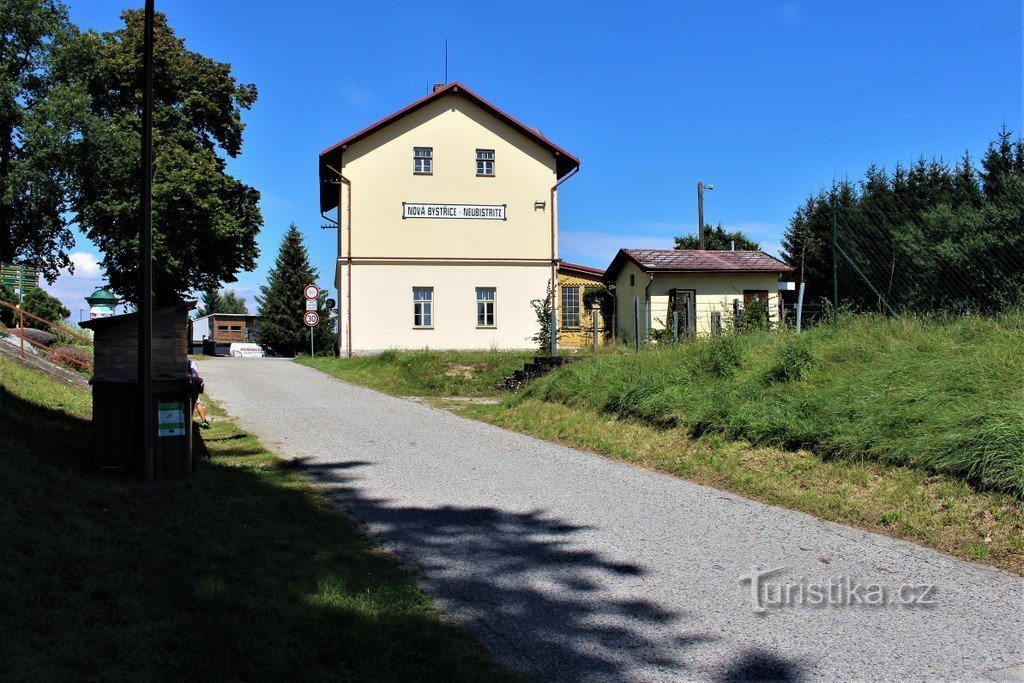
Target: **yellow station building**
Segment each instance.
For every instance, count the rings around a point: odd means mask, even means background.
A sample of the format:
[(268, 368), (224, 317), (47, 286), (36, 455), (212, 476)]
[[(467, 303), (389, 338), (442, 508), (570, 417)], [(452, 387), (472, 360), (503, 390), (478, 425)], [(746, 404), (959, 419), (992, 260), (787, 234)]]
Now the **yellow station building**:
[(549, 286), (557, 291), (558, 244), (557, 187), (580, 168), (577, 158), (458, 83), (451, 83), (323, 151), (319, 157), (321, 213), (336, 212), (338, 231), (336, 285), (339, 296), (340, 345), (342, 354), (367, 353), (393, 348), (476, 349), (532, 348), (538, 327), (531, 301), (544, 298)]

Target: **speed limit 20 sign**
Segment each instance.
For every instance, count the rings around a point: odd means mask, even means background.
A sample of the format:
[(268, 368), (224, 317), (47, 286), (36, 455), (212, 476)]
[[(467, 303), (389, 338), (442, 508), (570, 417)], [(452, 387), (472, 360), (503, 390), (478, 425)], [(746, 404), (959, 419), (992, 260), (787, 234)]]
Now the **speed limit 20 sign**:
[(303, 319), (305, 324), (309, 327), (315, 327), (319, 321), (319, 317), (317, 311), (307, 311), (304, 315)]

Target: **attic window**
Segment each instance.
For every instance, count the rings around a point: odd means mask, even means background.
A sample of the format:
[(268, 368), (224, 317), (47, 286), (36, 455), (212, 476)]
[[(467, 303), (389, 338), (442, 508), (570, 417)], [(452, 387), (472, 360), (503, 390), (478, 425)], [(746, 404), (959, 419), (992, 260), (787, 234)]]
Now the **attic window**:
[(427, 175), (432, 174), (432, 148), (426, 147), (414, 147), (414, 174), (420, 174)]
[(494, 150), (476, 149), (476, 162), (477, 176), (495, 176), (494, 165), (495, 154)]

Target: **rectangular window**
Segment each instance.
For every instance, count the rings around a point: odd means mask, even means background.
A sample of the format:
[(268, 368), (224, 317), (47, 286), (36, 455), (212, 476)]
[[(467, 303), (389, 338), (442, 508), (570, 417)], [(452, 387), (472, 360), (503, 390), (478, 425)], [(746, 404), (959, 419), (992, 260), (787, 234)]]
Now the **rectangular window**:
[(218, 325), (217, 328), (218, 331), (228, 331), (228, 326), (226, 325)]
[(477, 313), (477, 327), (495, 327), (495, 302), (496, 288), (476, 287)]
[(580, 286), (564, 286), (562, 289), (562, 328), (574, 329), (580, 327)]
[(476, 164), (477, 170), (476, 172), (478, 176), (495, 176), (494, 165), (495, 154), (494, 150), (476, 149)]
[(413, 287), (414, 317), (413, 323), (415, 328), (428, 328), (432, 327), (432, 303), (433, 287)]
[(416, 147), (414, 150), (414, 174), (432, 174), (432, 148), (426, 147)]
[(230, 331), (241, 331), (241, 329), (242, 329), (240, 325), (231, 325), (230, 329), (232, 330)]

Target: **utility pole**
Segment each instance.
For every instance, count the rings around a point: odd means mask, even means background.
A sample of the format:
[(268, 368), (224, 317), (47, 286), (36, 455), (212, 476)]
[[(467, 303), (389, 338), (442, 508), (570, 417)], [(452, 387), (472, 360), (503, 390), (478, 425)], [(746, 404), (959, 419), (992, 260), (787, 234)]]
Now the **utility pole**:
[(832, 197), (832, 276), (833, 294), (832, 298), (833, 308), (833, 315), (834, 321), (838, 321), (838, 231), (835, 192), (833, 188)]
[(702, 181), (698, 181), (697, 186), (698, 220), (698, 247), (701, 251), (705, 249), (705, 236), (703, 210), (703, 194), (705, 189), (710, 190), (714, 190), (714, 184), (709, 184), (705, 187)]
[(138, 360), (138, 385), (140, 392), (141, 421), (143, 437), (143, 481), (148, 484), (154, 480), (155, 418), (152, 402), (152, 378), (153, 284), (152, 251), (152, 176), (153, 158), (152, 137), (153, 115), (153, 60), (154, 0), (146, 0), (144, 23), (144, 65), (142, 127), (141, 206), (139, 252)]

